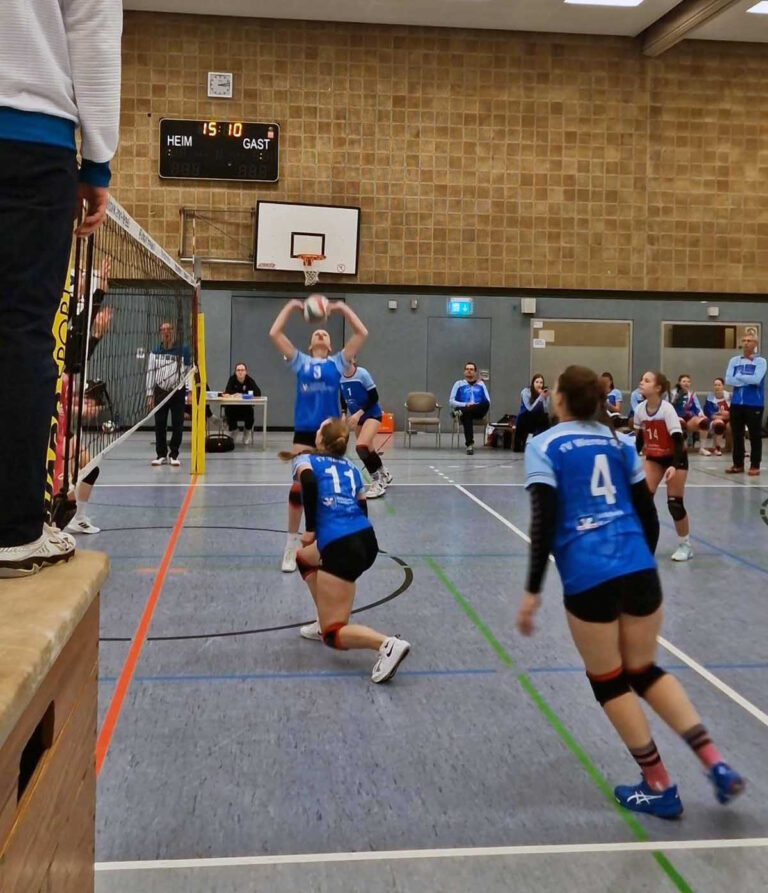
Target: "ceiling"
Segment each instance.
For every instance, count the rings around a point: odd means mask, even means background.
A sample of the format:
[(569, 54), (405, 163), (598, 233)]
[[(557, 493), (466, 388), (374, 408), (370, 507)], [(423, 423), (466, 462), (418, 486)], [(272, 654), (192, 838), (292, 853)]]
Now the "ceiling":
[[(124, 0), (124, 9), (194, 14), (369, 23), (419, 25), (446, 27), (631, 36), (637, 35), (677, 5), (680, 0), (643, 0), (638, 7), (618, 8), (566, 4), (561, 0), (283, 0), (278, 4), (271, 0), (187, 0)], [(700, 39), (768, 42), (768, 16), (745, 14), (757, 0), (742, 1), (690, 35)]]

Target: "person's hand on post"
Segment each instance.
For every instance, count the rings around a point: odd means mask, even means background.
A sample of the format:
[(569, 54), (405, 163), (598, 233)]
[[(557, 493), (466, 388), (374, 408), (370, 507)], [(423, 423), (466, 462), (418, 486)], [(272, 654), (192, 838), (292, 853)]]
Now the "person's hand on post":
[(534, 621), (534, 617), (540, 606), (540, 597), (536, 594), (525, 592), (521, 601), (516, 620), (516, 627), (521, 634), (527, 636), (531, 636), (535, 630)]
[(94, 186), (80, 182), (77, 192), (76, 219), (80, 219), (82, 213), (84, 217), (74, 232), (78, 238), (84, 238), (95, 232), (102, 223), (106, 214), (109, 198), (109, 192), (107, 188)]

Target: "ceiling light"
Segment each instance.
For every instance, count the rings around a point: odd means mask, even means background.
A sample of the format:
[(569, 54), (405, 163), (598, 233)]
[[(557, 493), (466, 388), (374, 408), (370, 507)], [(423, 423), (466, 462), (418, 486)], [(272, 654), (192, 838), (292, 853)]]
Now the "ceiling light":
[(762, 0), (755, 5), (747, 10), (748, 13), (763, 14), (768, 15), (768, 0)]
[[(581, 5), (604, 6), (613, 7), (638, 7), (644, 0), (564, 0), (566, 4)], [(768, 0), (764, 1), (768, 4)]]

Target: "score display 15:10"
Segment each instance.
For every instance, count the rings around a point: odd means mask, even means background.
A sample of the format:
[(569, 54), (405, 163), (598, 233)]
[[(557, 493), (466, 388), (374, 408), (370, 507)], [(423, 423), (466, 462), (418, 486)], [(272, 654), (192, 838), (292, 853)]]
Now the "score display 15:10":
[[(210, 137), (215, 137), (220, 135), (219, 130), (220, 126), (217, 121), (209, 121), (204, 123), (203, 128), (203, 134)], [(227, 131), (225, 135), (237, 138), (242, 136), (243, 132), (243, 124), (240, 122), (231, 122), (227, 124)]]

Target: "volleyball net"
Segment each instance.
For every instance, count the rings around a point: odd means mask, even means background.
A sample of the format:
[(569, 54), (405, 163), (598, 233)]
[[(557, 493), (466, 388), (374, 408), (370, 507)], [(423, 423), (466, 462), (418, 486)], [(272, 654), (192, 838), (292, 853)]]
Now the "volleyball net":
[(51, 439), (53, 518), (62, 527), (61, 513), (74, 484), (89, 474), (103, 458), (149, 420), (181, 387), (199, 391), (197, 322), (198, 296), (195, 278), (175, 261), (114, 199), (110, 199), (106, 220), (93, 236), (75, 243), (69, 282), (63, 297), (56, 336), (60, 381), (57, 415), (53, 421)]

